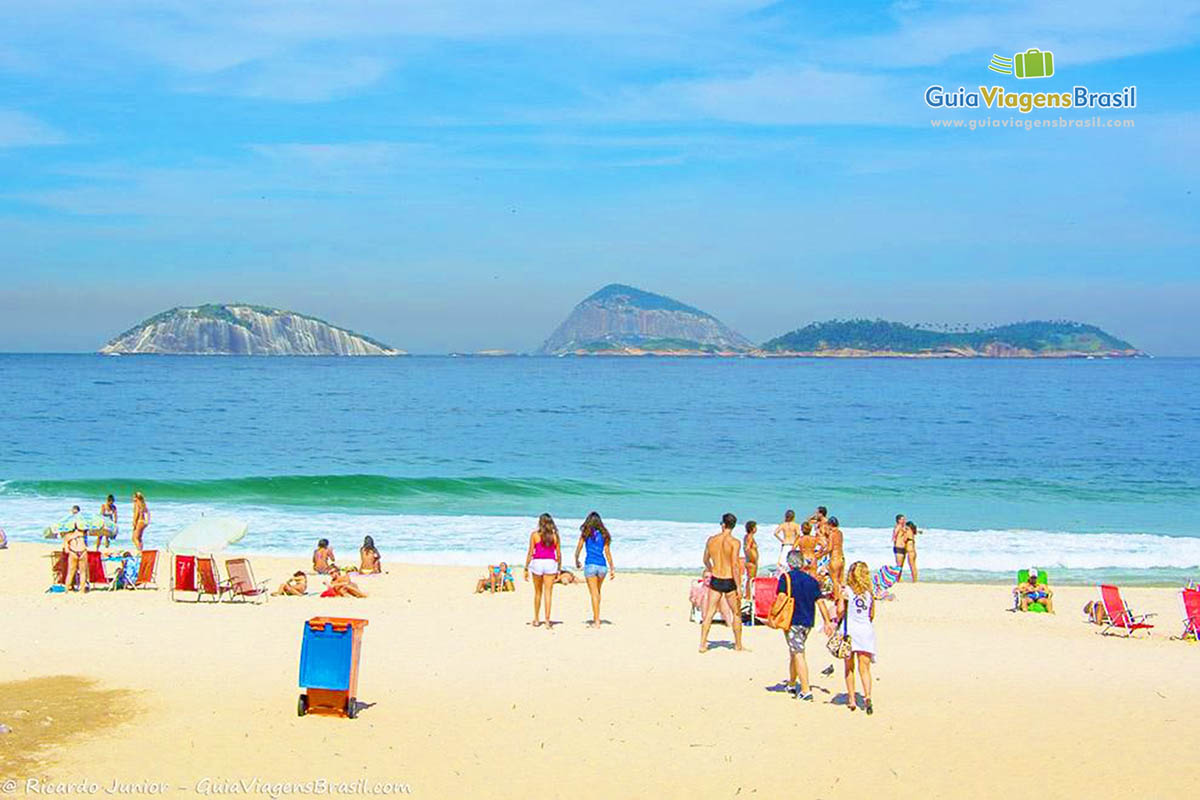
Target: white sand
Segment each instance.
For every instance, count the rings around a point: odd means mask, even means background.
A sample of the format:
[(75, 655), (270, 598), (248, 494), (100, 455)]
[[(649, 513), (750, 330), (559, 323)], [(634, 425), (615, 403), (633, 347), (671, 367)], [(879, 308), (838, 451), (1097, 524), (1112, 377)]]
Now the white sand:
[[(780, 797), (1009, 797), (1035, 780), (1042, 797), (1194, 797), (1200, 778), (1194, 747), (1200, 739), (1200, 646), (1167, 639), (1181, 629), (1177, 591), (1130, 588), (1124, 593), (1135, 610), (1159, 612), (1152, 636), (1126, 640), (1098, 636), (1079, 611), (1094, 589), (1058, 586), (1056, 616), (1011, 614), (1008, 586), (901, 584), (898, 602), (880, 604), (874, 717), (843, 708), (844, 681), (817, 674), (830, 661), (817, 634), (809, 658), (818, 700), (806, 705), (772, 690), (787, 673), (782, 635), (765, 627), (746, 630), (747, 653), (720, 648), (698, 655), (698, 626), (688, 622), (688, 577), (622, 573), (605, 587), (604, 617), (614, 623), (595, 632), (582, 624), (590, 615), (586, 586), (557, 587), (554, 631), (530, 628), (532, 589), (519, 581), (518, 593), (478, 597), (470, 592), (480, 570), (390, 564), (391, 574), (361, 580), (369, 599), (272, 598), (266, 607), (170, 603), (166, 592), (169, 564), (159, 565), (162, 591), (45, 595), (48, 572), (43, 545), (16, 545), (0, 554), (0, 593), (5, 611), (0, 682), (63, 674), (94, 678), (99, 688), (135, 690), (134, 716), (114, 727), (67, 735), (47, 749), (35, 775), (55, 780), (164, 781), (174, 794), (194, 796), (200, 779), (308, 782), (317, 778), (405, 782), (421, 797), (534, 795), (540, 797)], [(296, 716), (297, 670), (302, 621), (317, 614), (367, 617), (359, 695), (365, 707), (358, 720)], [(0, 779), (7, 778), (26, 720), (0, 718), (15, 731), (0, 738)], [(303, 563), (257, 557), (255, 572), (278, 583)], [(713, 626), (715, 640), (730, 639), (724, 626)]]

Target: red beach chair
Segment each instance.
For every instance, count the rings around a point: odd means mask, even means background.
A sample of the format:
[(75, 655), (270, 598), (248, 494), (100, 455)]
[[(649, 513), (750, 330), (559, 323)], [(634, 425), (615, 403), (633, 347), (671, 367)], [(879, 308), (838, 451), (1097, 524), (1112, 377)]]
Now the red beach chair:
[(1124, 631), (1124, 635), (1128, 637), (1139, 630), (1149, 630), (1155, 626), (1144, 621), (1155, 614), (1135, 615), (1121, 597), (1119, 590), (1116, 586), (1108, 585), (1100, 585), (1100, 591), (1103, 604), (1109, 620), (1100, 632), (1103, 636), (1114, 630)]
[(89, 550), (87, 553), (87, 574), (86, 581), (88, 590), (99, 587), (111, 589), (114, 584), (109, 578), (104, 568), (103, 558), (100, 552)]
[(154, 589), (158, 589), (156, 581), (156, 571), (158, 552), (157, 550), (144, 550), (141, 554), (141, 558), (137, 577), (134, 586), (135, 589), (141, 589), (145, 588)]
[(220, 601), (224, 594), (230, 591), (230, 585), (220, 581), (215, 559), (211, 557), (196, 557), (196, 576), (198, 585), (197, 594), (197, 601), (210, 596), (214, 602)]
[(171, 600), (176, 600), (176, 592), (185, 592), (199, 594), (199, 590), (196, 581), (196, 557), (191, 555), (181, 555), (175, 554), (174, 559), (170, 592)]
[(1191, 638), (1200, 641), (1200, 589), (1185, 589), (1180, 592), (1184, 613), (1184, 630), (1180, 637), (1184, 639)]
[(755, 577), (753, 588), (753, 608), (754, 624), (766, 621), (778, 591), (778, 577)]
[(248, 600), (266, 602), (269, 597), (269, 592), (267, 588), (269, 581), (256, 582), (249, 562), (245, 557), (226, 560), (230, 600)]

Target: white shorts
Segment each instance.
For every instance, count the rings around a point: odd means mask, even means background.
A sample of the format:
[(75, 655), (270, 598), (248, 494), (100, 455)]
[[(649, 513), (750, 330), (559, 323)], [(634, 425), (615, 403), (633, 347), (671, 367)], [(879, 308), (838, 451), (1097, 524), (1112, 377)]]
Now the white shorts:
[(530, 563), (530, 572), (534, 575), (556, 575), (559, 571), (556, 559), (543, 558), (541, 559), (533, 559)]

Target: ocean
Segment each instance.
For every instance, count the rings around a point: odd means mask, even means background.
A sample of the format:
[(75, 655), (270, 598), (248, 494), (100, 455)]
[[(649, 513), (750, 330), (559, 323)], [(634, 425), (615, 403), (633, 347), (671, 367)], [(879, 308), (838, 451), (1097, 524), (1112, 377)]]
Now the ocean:
[(14, 541), (34, 541), (74, 503), (95, 512), (105, 494), (116, 494), (127, 544), (131, 491), (144, 491), (153, 515), (147, 543), (159, 546), (202, 513), (243, 517), (251, 531), (235, 550), (306, 555), (320, 536), (347, 556), (370, 534), (390, 561), (483, 565), (501, 558), (520, 562), (537, 514), (552, 512), (572, 547), (578, 521), (591, 509), (604, 515), (614, 535), (614, 558), (619, 568), (697, 571), (705, 538), (725, 511), (758, 521), (764, 561), (774, 562), (771, 533), (788, 507), (805, 517), (820, 503), (841, 519), (849, 558), (889, 564), (893, 515), (903, 512), (920, 525), (919, 564), (931, 580), (1009, 580), (1021, 566), (1046, 566), (1058, 582), (1105, 580), (1171, 585), (1200, 577), (1200, 359), (1072, 360), (792, 360), (648, 358), (270, 358), (0, 354), (0, 522)]

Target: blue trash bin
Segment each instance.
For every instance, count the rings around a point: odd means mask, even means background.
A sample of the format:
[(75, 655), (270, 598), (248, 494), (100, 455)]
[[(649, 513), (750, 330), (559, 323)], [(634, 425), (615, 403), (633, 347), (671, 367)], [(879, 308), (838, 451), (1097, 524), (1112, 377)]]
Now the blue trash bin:
[(300, 695), (297, 714), (320, 713), (356, 718), (357, 713), (357, 683), (362, 631), (368, 620), (346, 618), (316, 617), (304, 622), (299, 670), (299, 685), (308, 691)]

